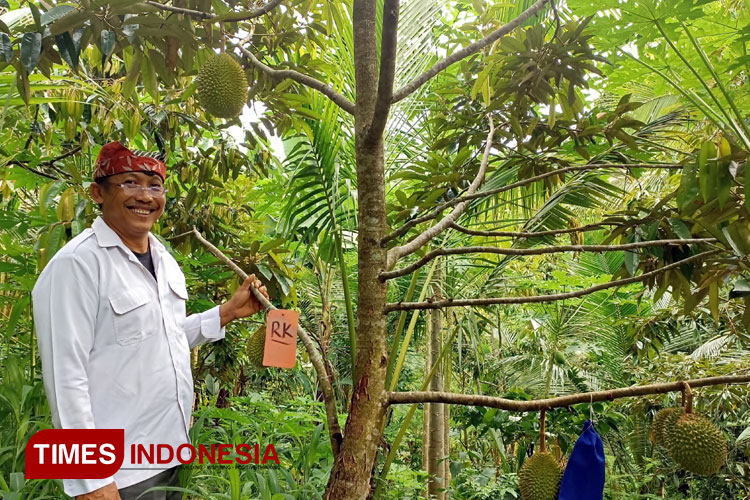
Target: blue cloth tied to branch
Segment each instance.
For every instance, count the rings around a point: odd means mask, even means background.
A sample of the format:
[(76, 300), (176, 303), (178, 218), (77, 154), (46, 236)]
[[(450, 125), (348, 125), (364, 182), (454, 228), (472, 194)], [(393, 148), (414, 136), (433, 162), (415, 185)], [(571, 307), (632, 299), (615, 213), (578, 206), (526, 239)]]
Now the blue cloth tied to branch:
[(559, 493), (558, 500), (602, 500), (605, 477), (605, 459), (602, 440), (595, 430), (593, 424), (590, 420), (586, 420), (581, 434), (574, 447), (564, 473)]

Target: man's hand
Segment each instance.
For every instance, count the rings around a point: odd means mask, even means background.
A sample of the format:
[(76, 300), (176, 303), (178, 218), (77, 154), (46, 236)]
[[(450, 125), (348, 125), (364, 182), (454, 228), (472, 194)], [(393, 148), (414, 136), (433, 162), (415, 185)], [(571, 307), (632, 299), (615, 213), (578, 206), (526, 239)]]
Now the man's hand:
[(117, 488), (115, 482), (110, 483), (110, 484), (86, 494), (76, 496), (76, 500), (120, 500), (120, 496)]
[(220, 306), (221, 327), (225, 326), (230, 321), (251, 316), (264, 309), (264, 307), (255, 297), (249, 287), (254, 286), (268, 299), (266, 287), (262, 285), (261, 281), (256, 279), (253, 273), (247, 277), (239, 288), (235, 292), (231, 299)]

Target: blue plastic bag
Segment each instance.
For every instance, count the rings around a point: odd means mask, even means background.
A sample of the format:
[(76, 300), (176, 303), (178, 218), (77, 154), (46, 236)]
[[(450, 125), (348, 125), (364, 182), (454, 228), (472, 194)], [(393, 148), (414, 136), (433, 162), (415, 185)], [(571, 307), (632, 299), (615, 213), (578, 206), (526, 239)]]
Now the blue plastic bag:
[(558, 500), (602, 500), (605, 477), (605, 459), (602, 440), (595, 430), (593, 424), (590, 420), (586, 420), (583, 430), (574, 447), (564, 473), (559, 493)]

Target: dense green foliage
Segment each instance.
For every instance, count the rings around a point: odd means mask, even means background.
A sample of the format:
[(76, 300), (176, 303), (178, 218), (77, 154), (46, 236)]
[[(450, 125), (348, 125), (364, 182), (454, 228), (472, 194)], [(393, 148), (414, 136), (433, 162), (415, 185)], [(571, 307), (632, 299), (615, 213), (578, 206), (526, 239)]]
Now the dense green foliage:
[[(722, 253), (661, 273), (649, 280), (558, 302), (447, 309), (443, 338), (445, 390), (524, 400), (648, 383), (736, 373), (750, 367), (750, 170), (745, 164), (749, 143), (750, 3), (732, 0), (569, 0), (556, 14), (551, 9), (473, 57), (453, 65), (393, 109), (386, 131), (387, 209), (392, 229), (461, 194), (476, 175), (491, 113), (498, 128), (484, 189), (493, 189), (580, 164), (676, 164), (674, 169), (626, 168), (562, 172), (472, 202), (458, 224), (475, 230), (511, 232), (504, 236), (470, 235), (455, 228), (443, 233), (426, 249), (484, 245), (521, 249), (558, 245), (634, 243), (662, 239), (716, 238), (710, 243), (648, 247), (626, 252), (571, 252), (519, 257), (488, 254), (447, 256), (391, 283), (389, 300), (426, 300), (436, 267), (440, 265), (443, 297), (523, 297), (568, 292), (651, 271), (711, 249)], [(51, 426), (35, 346), (29, 291), (50, 257), (91, 223), (99, 211), (85, 195), (100, 145), (118, 139), (136, 148), (168, 151), (167, 208), (154, 231), (178, 260), (189, 282), (189, 312), (203, 311), (228, 298), (240, 282), (187, 233), (194, 226), (245, 270), (261, 277), (277, 305), (296, 309), (323, 352), (341, 411), (349, 407), (357, 304), (357, 186), (352, 118), (315, 90), (258, 71), (235, 46), (241, 43), (267, 64), (316, 76), (351, 99), (354, 89), (351, 2), (296, 0), (251, 21), (232, 21), (232, 13), (245, 8), (233, 1), (188, 0), (172, 4), (222, 15), (225, 22), (201, 22), (134, 1), (62, 3), (0, 0), (0, 12), (23, 13), (0, 22), (0, 493), (3, 499), (63, 498), (60, 481), (23, 481), (23, 449), (30, 435)], [(261, 318), (231, 323), (225, 339), (194, 352), (196, 442), (276, 443), (280, 467), (194, 468), (183, 477), (186, 490), (196, 498), (319, 498), (334, 462), (314, 372), (302, 348), (294, 370), (256, 369), (246, 346)], [(674, 394), (579, 405), (547, 413), (547, 444), (558, 459), (569, 453), (585, 420), (592, 417), (606, 447), (608, 499), (750, 499), (750, 404), (745, 386), (718, 386), (695, 390), (695, 410), (719, 426), (728, 444), (728, 461), (715, 476), (701, 477), (683, 470), (649, 440), (651, 420), (658, 410), (677, 405)], [(453, 406), (450, 413), (451, 499), (518, 499), (518, 474), (538, 438), (538, 414)], [(400, 20), (397, 86), (407, 82), (447, 53), (471, 42), (519, 14), (531, 1), (403, 0)], [(374, 482), (389, 499), (415, 498), (424, 492), (421, 413), (416, 406), (394, 406), (389, 413)], [(200, 66), (224, 45), (242, 62), (249, 86), (248, 107), (239, 119), (216, 120), (199, 103), (195, 80)], [(427, 382), (425, 312), (389, 314), (389, 388), (419, 391)]]

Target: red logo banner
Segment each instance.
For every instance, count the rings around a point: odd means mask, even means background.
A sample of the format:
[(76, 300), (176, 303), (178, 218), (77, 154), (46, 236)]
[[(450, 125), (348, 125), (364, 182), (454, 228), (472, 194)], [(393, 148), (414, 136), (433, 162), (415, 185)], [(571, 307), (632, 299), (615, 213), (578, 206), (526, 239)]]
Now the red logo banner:
[(99, 479), (114, 475), (120, 468), (124, 459), (124, 429), (47, 429), (34, 434), (26, 445), (25, 458), (25, 479), (54, 479), (58, 478), (75, 479)]

